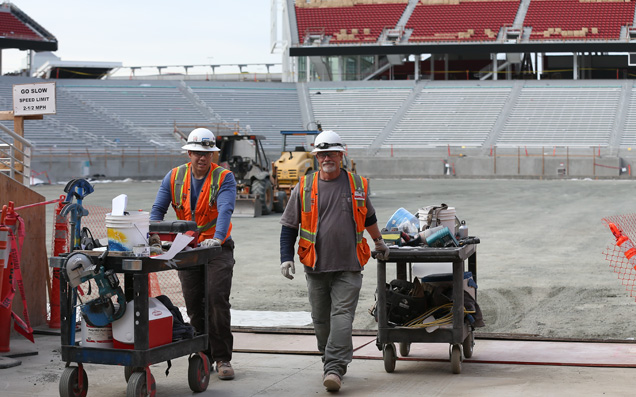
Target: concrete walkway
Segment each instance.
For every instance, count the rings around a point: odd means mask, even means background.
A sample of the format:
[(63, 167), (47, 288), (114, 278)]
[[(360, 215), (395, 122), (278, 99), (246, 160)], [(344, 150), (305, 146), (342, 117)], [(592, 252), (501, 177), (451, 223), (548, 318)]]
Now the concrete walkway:
[[(448, 346), (444, 344), (413, 344), (408, 358), (398, 358), (394, 373), (387, 373), (373, 336), (355, 336), (356, 353), (338, 396), (403, 396), (412, 395), (435, 396), (624, 396), (633, 394), (636, 359), (636, 344), (624, 343), (544, 342), (477, 339), (473, 357), (462, 362), (461, 374), (452, 374), (448, 357)], [(222, 381), (213, 376), (207, 390), (199, 395), (229, 396), (297, 396), (328, 395), (321, 383), (322, 363), (316, 352), (314, 336), (309, 334), (276, 334), (236, 332), (233, 363), (236, 373), (235, 381)], [(65, 365), (59, 357), (60, 336), (38, 334), (33, 344), (21, 337), (11, 339), (11, 351), (0, 356), (0, 396), (59, 396), (59, 380)], [(123, 367), (87, 364), (85, 368), (89, 380), (88, 396), (123, 396), (127, 394)], [(157, 396), (192, 396), (187, 379), (187, 357), (172, 360), (169, 376), (165, 377), (166, 363), (152, 365), (151, 370), (157, 385)]]

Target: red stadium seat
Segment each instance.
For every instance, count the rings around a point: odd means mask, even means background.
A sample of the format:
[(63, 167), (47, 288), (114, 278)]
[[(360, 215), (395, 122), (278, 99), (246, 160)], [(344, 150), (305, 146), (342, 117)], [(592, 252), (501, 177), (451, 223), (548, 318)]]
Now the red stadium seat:
[[(610, 2), (583, 2), (579, 0), (531, 0), (523, 25), (533, 27), (529, 40), (600, 39), (619, 39), (622, 26), (631, 25), (633, 21), (635, 1), (624, 2), (620, 1)], [(558, 33), (552, 31), (558, 26), (564, 32)], [(597, 28), (595, 33), (592, 28)]]
[[(358, 4), (348, 7), (295, 7), (299, 36), (303, 44), (309, 28), (322, 27), (327, 34), (331, 35), (330, 44), (364, 42), (369, 43), (377, 41), (385, 26), (395, 27), (407, 4)], [(359, 30), (357, 34), (351, 33), (355, 29)], [(341, 33), (344, 28), (346, 34)], [(369, 29), (367, 34), (364, 29)]]
[(0, 12), (0, 36), (10, 38), (21, 38), (31, 40), (41, 40), (44, 38), (41, 37), (30, 28), (18, 19), (12, 14), (8, 12)]
[(495, 41), (498, 33), (503, 26), (511, 26), (519, 7), (519, 0), (509, 0), (507, 1), (486, 1), (464, 2), (457, 4), (428, 4), (418, 3), (405, 28), (414, 29), (409, 42), (430, 41)]

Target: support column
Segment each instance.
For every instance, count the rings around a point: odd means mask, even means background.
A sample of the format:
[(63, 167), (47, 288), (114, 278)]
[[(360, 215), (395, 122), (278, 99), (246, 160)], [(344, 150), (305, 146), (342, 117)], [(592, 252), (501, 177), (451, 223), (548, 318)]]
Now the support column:
[(578, 80), (578, 53), (574, 52), (573, 55), (573, 80)]
[(421, 54), (416, 54), (414, 58), (414, 80), (417, 81), (419, 80), (419, 74), (420, 60)]
[(445, 80), (448, 80), (448, 61), (449, 63), (448, 57), (448, 53), (444, 54), (444, 74)]

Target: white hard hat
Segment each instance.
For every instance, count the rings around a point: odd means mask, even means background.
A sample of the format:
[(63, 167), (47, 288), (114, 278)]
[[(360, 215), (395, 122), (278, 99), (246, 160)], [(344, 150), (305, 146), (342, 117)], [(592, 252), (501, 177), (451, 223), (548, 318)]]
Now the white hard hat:
[(185, 150), (196, 151), (208, 151), (210, 152), (219, 151), (220, 149), (216, 147), (216, 140), (214, 134), (209, 130), (205, 128), (196, 128), (190, 133), (188, 137), (187, 144), (181, 147)]
[(345, 150), (341, 138), (338, 134), (331, 130), (327, 130), (320, 133), (316, 138), (314, 144), (314, 148), (311, 153), (315, 153), (327, 151), (339, 151), (344, 152)]

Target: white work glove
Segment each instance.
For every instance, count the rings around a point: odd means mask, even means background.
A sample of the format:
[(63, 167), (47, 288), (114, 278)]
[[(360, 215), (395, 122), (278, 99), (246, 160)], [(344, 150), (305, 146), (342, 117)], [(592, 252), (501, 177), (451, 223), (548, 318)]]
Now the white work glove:
[(295, 277), (291, 275), (296, 273), (295, 272), (295, 268), (294, 263), (293, 261), (285, 261), (287, 262), (283, 262), (280, 266), (281, 272), (282, 275), (290, 280), (294, 278)]
[(377, 241), (374, 241), (375, 243), (376, 259), (383, 260), (381, 261), (385, 261), (388, 259), (389, 255), (389, 249), (387, 245), (385, 243), (383, 239), (381, 239)]
[(213, 239), (209, 239), (203, 240), (200, 244), (200, 246), (205, 248), (220, 247), (222, 244), (221, 240), (217, 238), (211, 238)]

